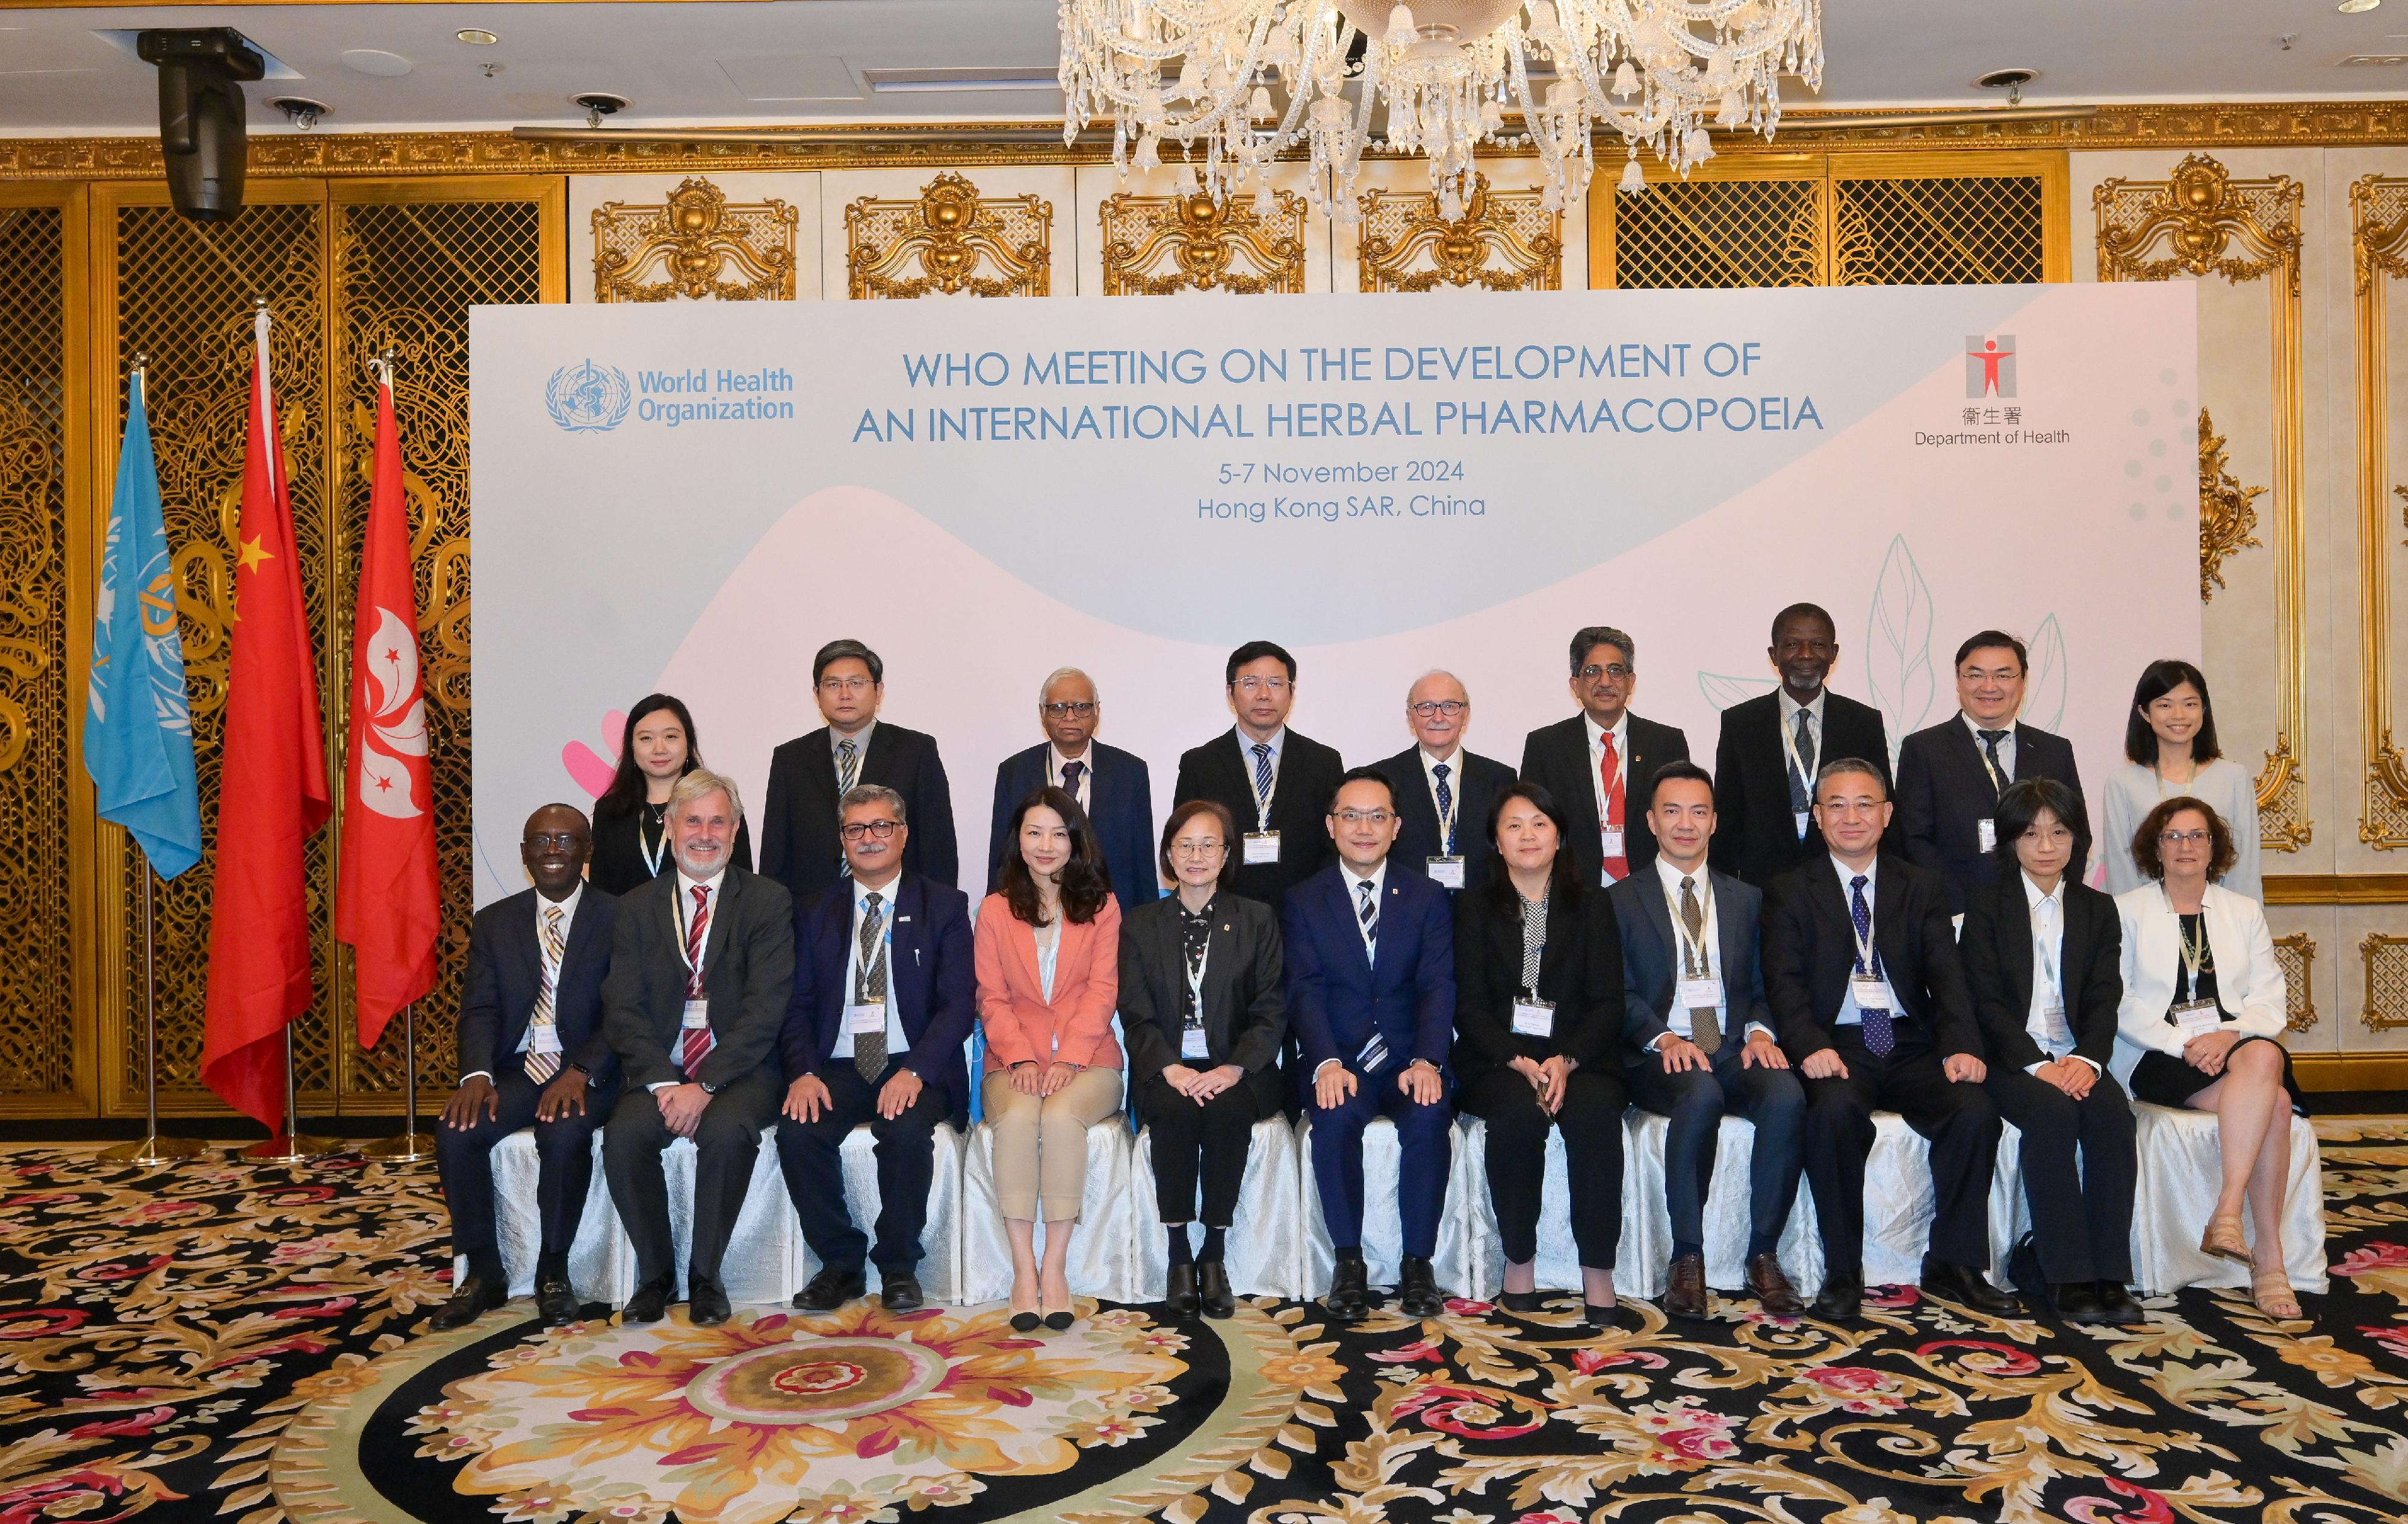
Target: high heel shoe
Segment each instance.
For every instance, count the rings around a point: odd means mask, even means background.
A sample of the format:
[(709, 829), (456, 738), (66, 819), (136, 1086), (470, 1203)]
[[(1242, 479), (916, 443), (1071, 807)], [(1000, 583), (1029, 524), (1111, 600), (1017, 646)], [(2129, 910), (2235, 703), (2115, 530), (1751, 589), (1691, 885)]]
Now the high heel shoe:
[[(1034, 1332), (1040, 1324), (1040, 1313), (1037, 1310), (1021, 1310), (1015, 1306), (1010, 1310), (1010, 1326), (1014, 1332), (1025, 1334)], [(1042, 1305), (1041, 1291), (1038, 1300), (1040, 1310)]]
[(2259, 1312), (2279, 1321), (2298, 1319), (2302, 1316), (2302, 1311), (2289, 1282), (2287, 1272), (2279, 1266), (2253, 1272), (2251, 1300)]
[(2242, 1217), (2237, 1214), (2212, 1216), (2206, 1226), (2200, 1244), (2201, 1253), (2246, 1265), (2254, 1265), (2254, 1260), (2244, 1237)]

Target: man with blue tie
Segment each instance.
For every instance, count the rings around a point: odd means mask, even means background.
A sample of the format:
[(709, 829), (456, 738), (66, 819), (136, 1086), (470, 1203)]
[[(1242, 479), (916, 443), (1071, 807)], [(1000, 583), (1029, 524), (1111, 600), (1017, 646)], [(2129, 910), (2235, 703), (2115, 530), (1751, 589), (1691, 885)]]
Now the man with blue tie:
[[(807, 1241), (824, 1267), (794, 1301), (798, 1309), (825, 1313), (865, 1293), (865, 1259), (878, 1265), (885, 1310), (903, 1314), (924, 1304), (916, 1274), (934, 1167), (934, 1129), (964, 1117), (969, 1092), (963, 1051), (975, 1019), (974, 953), (967, 896), (902, 867), (909, 832), (905, 803), (896, 790), (865, 784), (844, 797), (839, 833), (850, 877), (796, 908), (795, 985), (780, 1042), (788, 1086), (777, 1132), (781, 1166)], [(848, 1213), (839, 1150), (847, 1135), (867, 1122), (875, 1141), (880, 1202), (875, 1248)]]
[(1452, 673), (1435, 669), (1420, 677), (1408, 691), (1405, 716), (1416, 744), (1374, 765), (1389, 780), (1397, 795), (1401, 829), (1391, 859), (1404, 871), (1423, 873), (1451, 890), (1476, 888), (1485, 881), (1494, 855), (1482, 834), (1498, 793), (1516, 781), (1513, 769), (1501, 762), (1471, 754), (1464, 744), (1472, 713), (1467, 689)]
[(1048, 740), (1006, 758), (997, 768), (994, 795), (987, 892), (996, 891), (1010, 840), (1010, 822), (1019, 803), (1036, 789), (1050, 784), (1073, 797), (1087, 814), (1102, 850), (1113, 891), (1125, 913), (1160, 896), (1148, 766), (1141, 757), (1094, 740), (1100, 724), (1101, 703), (1094, 682), (1076, 668), (1062, 668), (1048, 676), (1039, 689), (1039, 717)]
[(1431, 1264), (1452, 1156), (1450, 1085), (1444, 1066), (1452, 1041), (1455, 1000), (1452, 916), (1448, 895), (1427, 877), (1390, 870), (1389, 856), (1399, 829), (1394, 787), (1378, 769), (1360, 767), (1345, 772), (1327, 808), (1326, 829), (1340, 860), (1291, 889), (1284, 909), (1289, 1015), (1302, 1052), (1299, 1087), (1309, 1121), (1315, 1178), (1337, 1263), (1325, 1307), (1341, 1322), (1360, 1318), (1374, 1303), (1361, 1250), (1364, 1129), (1376, 1116), (1387, 1115), (1397, 1127), (1401, 1153), (1398, 1201), (1403, 1240), (1398, 1292), (1408, 1316), (1435, 1317), (1445, 1309)]

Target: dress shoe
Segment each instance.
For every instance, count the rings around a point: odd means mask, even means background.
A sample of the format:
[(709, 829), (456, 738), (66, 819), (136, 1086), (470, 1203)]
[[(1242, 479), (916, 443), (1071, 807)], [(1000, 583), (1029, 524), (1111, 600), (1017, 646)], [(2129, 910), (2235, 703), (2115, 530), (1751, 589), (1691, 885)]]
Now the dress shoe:
[(1696, 1320), (1707, 1317), (1709, 1302), (1705, 1279), (1705, 1266), (1702, 1253), (1689, 1253), (1677, 1256), (1670, 1261), (1668, 1273), (1668, 1284), (1661, 1306), (1668, 1316)]
[(657, 1321), (664, 1317), (675, 1288), (673, 1272), (665, 1273), (638, 1287), (623, 1309), (622, 1319), (624, 1323), (649, 1323)]
[(2051, 1287), (2050, 1301), (2057, 1316), (2069, 1323), (2085, 1326), (2101, 1325), (2109, 1322), (2092, 1282), (2057, 1283)]
[(1215, 1319), (1226, 1319), (1235, 1316), (1236, 1302), (1224, 1263), (1221, 1259), (1206, 1259), (1196, 1262), (1196, 1275), (1198, 1303), (1206, 1316)]
[(1526, 1316), (1541, 1312), (1547, 1299), (1545, 1293), (1535, 1289), (1527, 1292), (1500, 1292), (1496, 1300), (1498, 1305), (1506, 1312), (1519, 1316)]
[(581, 1306), (566, 1275), (563, 1273), (552, 1277), (538, 1275), (535, 1288), (538, 1310), (544, 1322), (551, 1327), (563, 1327), (578, 1321), (581, 1315)]
[(1746, 1285), (1766, 1315), (1775, 1316), (1796, 1316), (1804, 1311), (1804, 1305), (1773, 1253), (1751, 1257), (1745, 1267)]
[(866, 1279), (861, 1267), (824, 1266), (794, 1299), (792, 1305), (798, 1310), (818, 1313), (830, 1312), (865, 1294)]
[(1400, 1309), (1407, 1317), (1430, 1318), (1442, 1316), (1446, 1311), (1444, 1296), (1435, 1283), (1432, 1262), (1424, 1257), (1407, 1256), (1401, 1259), (1398, 1289)]
[(1583, 1316), (1584, 1325), (1592, 1329), (1601, 1331), (1622, 1329), (1619, 1304), (1612, 1306), (1603, 1306), (1584, 1301)]
[(732, 1315), (732, 1309), (723, 1286), (715, 1276), (707, 1276), (689, 1272), (689, 1320), (695, 1327), (713, 1327), (726, 1323)]
[(1834, 1321), (1854, 1322), (1861, 1316), (1864, 1286), (1860, 1273), (1827, 1272), (1824, 1282), (1812, 1304), (1812, 1313), (1816, 1317)]
[(1360, 1258), (1339, 1259), (1335, 1265), (1331, 1287), (1322, 1300), (1325, 1307), (1335, 1319), (1349, 1322), (1362, 1318), (1368, 1311), (1368, 1267)]
[(1013, 1312), (1010, 1317), (1010, 1326), (1014, 1332), (1022, 1334), (1033, 1333), (1040, 1325), (1040, 1316), (1035, 1311)]
[(2255, 1264), (2244, 1235), (2243, 1218), (2237, 1214), (2220, 1216), (2212, 1216), (2204, 1230), (2200, 1246), (2203, 1253), (2245, 1265)]
[(2015, 1297), (1993, 1287), (1980, 1272), (1970, 1267), (1949, 1263), (1927, 1254), (1922, 1266), (1920, 1288), (1928, 1295), (1994, 1316), (2008, 1316), (2022, 1310)]
[(918, 1310), (924, 1305), (924, 1294), (914, 1273), (908, 1272), (897, 1272), (891, 1273), (882, 1272), (881, 1302), (885, 1311), (891, 1314), (902, 1314)]
[(2146, 1325), (2149, 1320), (2149, 1314), (2130, 1294), (2128, 1288), (2121, 1281), (2102, 1280), (2095, 1284), (2095, 1288), (2104, 1322), (2110, 1325), (2130, 1327)]
[(507, 1286), (471, 1271), (434, 1316), (433, 1323), (436, 1329), (448, 1330), (465, 1326), (487, 1312), (503, 1306), (508, 1300)]
[(1168, 1274), (1165, 1305), (1170, 1316), (1177, 1320), (1185, 1321), (1194, 1318), (1200, 1310), (1197, 1269), (1192, 1262), (1170, 1266)]

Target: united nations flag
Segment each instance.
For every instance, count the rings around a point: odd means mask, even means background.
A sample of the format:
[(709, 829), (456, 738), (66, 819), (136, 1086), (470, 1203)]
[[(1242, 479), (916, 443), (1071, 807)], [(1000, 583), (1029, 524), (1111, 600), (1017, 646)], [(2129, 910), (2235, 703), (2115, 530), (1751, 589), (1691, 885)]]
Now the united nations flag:
[(632, 397), (626, 374), (615, 367), (598, 366), (589, 359), (558, 368), (547, 383), (546, 403), (558, 426), (571, 432), (603, 432), (616, 427), (624, 418)]

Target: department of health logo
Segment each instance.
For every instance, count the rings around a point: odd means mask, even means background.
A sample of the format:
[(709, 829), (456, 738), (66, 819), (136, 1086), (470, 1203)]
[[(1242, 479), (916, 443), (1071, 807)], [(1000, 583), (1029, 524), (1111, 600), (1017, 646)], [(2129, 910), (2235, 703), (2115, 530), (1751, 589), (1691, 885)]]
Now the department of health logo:
[(1976, 401), (1986, 396), (2012, 398), (2017, 396), (2015, 368), (2016, 344), (2014, 335), (1972, 336), (1966, 338), (1966, 396)]
[(546, 402), (557, 425), (571, 432), (603, 432), (616, 427), (625, 417), (631, 401), (631, 390), (625, 373), (612, 366), (598, 366), (589, 359), (556, 369), (546, 387)]

